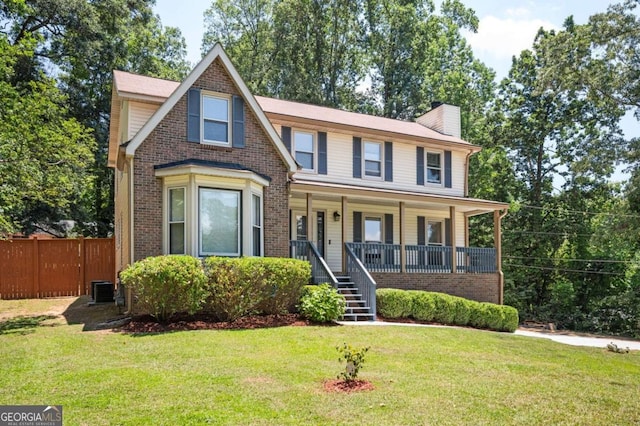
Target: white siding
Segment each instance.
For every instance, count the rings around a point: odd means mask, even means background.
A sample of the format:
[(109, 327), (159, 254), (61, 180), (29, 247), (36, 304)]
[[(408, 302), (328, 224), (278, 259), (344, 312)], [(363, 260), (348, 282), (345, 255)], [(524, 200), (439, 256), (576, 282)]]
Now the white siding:
[[(432, 194), (460, 196), (464, 196), (464, 185), (466, 152), (452, 151), (452, 188), (446, 188), (442, 185), (417, 185), (416, 145), (402, 142), (393, 142), (393, 182), (386, 182), (380, 179), (358, 178), (353, 178), (353, 135), (333, 132), (329, 132), (327, 136), (328, 166), (328, 175), (323, 175), (304, 173), (298, 173), (298, 177), (303, 179), (381, 188), (423, 192)], [(444, 147), (433, 146), (425, 147), (425, 152), (430, 150), (442, 153), (442, 165), (444, 173)], [(385, 140), (373, 140), (381, 143)], [(278, 125), (276, 130), (280, 130)], [(372, 140), (367, 138), (362, 140)]]
[(160, 106), (160, 105), (130, 101), (129, 103), (128, 126), (128, 136), (127, 140), (131, 139), (149, 119)]

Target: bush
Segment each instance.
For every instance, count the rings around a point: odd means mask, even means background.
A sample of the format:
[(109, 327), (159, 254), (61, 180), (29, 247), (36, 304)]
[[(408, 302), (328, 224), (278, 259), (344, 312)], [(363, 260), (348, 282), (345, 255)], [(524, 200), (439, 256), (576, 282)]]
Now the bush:
[(346, 307), (346, 303), (345, 299), (338, 291), (326, 283), (319, 285), (310, 285), (305, 287), (300, 302), (299, 309), (301, 314), (305, 317), (314, 322), (321, 323), (335, 321), (339, 319), (344, 315)]
[(295, 306), (299, 299), (303, 286), (309, 282), (310, 274), (310, 265), (306, 262), (294, 259), (280, 258), (232, 258), (210, 257), (204, 261), (210, 295), (205, 307), (219, 319), (225, 321), (232, 321), (244, 316), (252, 314), (279, 314), (284, 313)]
[(401, 318), (410, 316), (412, 312), (412, 295), (404, 290), (384, 288), (376, 291), (376, 296), (377, 312), (383, 317), (392, 319), (395, 318)]
[(122, 283), (132, 289), (138, 300), (138, 304), (143, 310), (162, 322), (167, 320), (173, 315), (180, 312), (194, 313), (200, 309), (208, 294), (205, 277), (200, 260), (190, 256), (180, 255), (148, 257), (131, 265), (123, 271), (120, 276)]
[[(382, 317), (395, 318), (409, 317), (421, 321), (429, 322), (433, 321), (441, 323), (492, 329), (493, 330), (514, 332), (517, 328), (519, 320), (518, 311), (513, 307), (473, 301), (462, 298), (441, 293), (421, 291), (407, 291), (396, 289), (381, 289), (376, 292), (378, 312)], [(401, 309), (400, 301), (405, 301), (411, 308), (409, 313)], [(397, 314), (402, 311), (402, 316)]]

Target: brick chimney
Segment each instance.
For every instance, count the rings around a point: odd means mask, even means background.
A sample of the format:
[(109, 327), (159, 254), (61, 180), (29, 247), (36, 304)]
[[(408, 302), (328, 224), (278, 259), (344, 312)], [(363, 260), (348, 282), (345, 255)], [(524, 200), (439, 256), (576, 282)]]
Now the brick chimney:
[(431, 110), (416, 119), (416, 122), (422, 125), (445, 135), (461, 138), (461, 130), (460, 107), (439, 102), (431, 102)]

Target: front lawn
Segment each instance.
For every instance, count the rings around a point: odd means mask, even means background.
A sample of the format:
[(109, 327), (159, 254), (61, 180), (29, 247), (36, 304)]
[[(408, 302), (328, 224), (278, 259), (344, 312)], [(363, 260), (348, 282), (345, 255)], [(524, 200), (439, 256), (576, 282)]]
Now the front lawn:
[[(640, 424), (640, 353), (616, 354), (603, 349), (570, 347), (549, 341), (492, 332), (465, 329), (386, 326), (292, 327), (236, 331), (195, 331), (136, 336), (107, 332), (82, 332), (82, 325), (36, 323), (23, 327), (0, 327), (0, 404), (61, 404), (64, 408), (65, 425), (147, 424), (162, 425), (213, 424), (377, 424), (401, 425), (418, 424), (449, 425), (542, 424)], [(376, 390), (352, 394), (324, 393), (321, 382), (336, 377), (340, 367), (335, 346), (345, 342), (358, 346), (371, 346), (360, 376), (374, 383)]]

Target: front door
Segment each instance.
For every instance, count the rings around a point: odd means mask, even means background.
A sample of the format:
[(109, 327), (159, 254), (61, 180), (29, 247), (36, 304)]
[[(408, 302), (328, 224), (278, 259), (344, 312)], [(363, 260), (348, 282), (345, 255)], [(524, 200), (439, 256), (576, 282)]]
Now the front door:
[[(326, 232), (325, 213), (324, 211), (313, 211), (314, 229), (314, 240), (313, 242), (316, 246), (321, 256), (325, 257), (325, 236)], [(299, 241), (307, 241), (307, 217), (306, 213), (298, 211), (293, 211), (291, 217), (292, 221), (291, 226), (292, 233), (292, 238)]]

